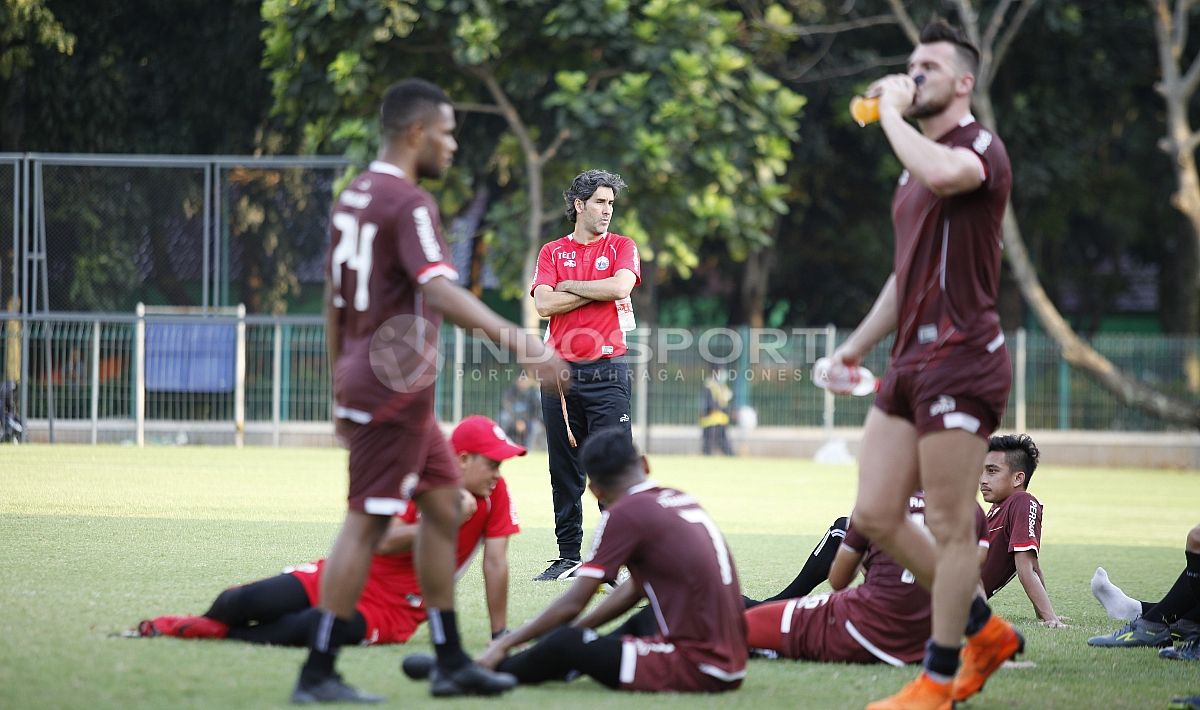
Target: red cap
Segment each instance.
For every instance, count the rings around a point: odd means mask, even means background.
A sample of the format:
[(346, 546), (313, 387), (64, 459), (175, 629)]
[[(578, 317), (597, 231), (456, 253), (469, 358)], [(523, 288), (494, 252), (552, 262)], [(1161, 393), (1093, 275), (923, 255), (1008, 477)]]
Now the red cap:
[(503, 461), (513, 457), (526, 455), (527, 450), (511, 441), (498, 424), (486, 417), (479, 415), (472, 415), (463, 419), (455, 428), (449, 439), (456, 453), (480, 454), (494, 461)]

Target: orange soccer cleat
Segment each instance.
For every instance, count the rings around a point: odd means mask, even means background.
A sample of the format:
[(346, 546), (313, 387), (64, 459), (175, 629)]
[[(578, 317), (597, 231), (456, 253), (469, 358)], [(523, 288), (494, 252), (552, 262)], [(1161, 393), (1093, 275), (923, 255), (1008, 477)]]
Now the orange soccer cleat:
[(952, 682), (939, 683), (922, 671), (916, 679), (910, 682), (894, 695), (867, 705), (865, 710), (952, 710)]
[(961, 655), (960, 666), (953, 684), (953, 698), (955, 702), (961, 702), (980, 692), (988, 679), (1004, 662), (1024, 651), (1024, 638), (1011, 624), (994, 613), (982, 628), (974, 635), (968, 638)]

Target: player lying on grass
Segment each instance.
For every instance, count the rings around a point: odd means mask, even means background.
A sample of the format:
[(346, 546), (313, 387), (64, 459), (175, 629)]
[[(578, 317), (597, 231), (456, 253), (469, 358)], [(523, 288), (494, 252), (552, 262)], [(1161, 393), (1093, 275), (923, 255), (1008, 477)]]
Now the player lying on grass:
[[(930, 594), (916, 583), (915, 577), (851, 526), (831, 562), (824, 569), (834, 593), (808, 594), (822, 579), (817, 579), (821, 550), (838, 529), (835, 522), (803, 571), (784, 593), (804, 591), (799, 598), (777, 599), (755, 604), (745, 612), (748, 631), (747, 643), (751, 648), (771, 650), (786, 658), (830, 662), (875, 663), (882, 662), (897, 666), (923, 660), (931, 625)], [(982, 561), (988, 545), (983, 512), (977, 506), (976, 531)], [(909, 509), (911, 518), (923, 523), (925, 502), (919, 493), (909, 499)], [(849, 587), (861, 565), (865, 579), (861, 585)], [(799, 588), (802, 577), (812, 583), (806, 591)]]
[[(1159, 652), (1160, 657), (1176, 660), (1200, 661), (1200, 523), (1189, 531), (1185, 548), (1186, 566), (1166, 595), (1158, 602), (1139, 601), (1130, 597), (1110, 581), (1103, 567), (1098, 568), (1091, 583), (1093, 593), (1111, 617), (1129, 621), (1126, 626), (1110, 634), (1089, 638), (1088, 645), (1103, 647), (1152, 647), (1167, 646)], [(1171, 647), (1176, 640), (1178, 645)]]
[[(500, 475), (500, 462), (527, 452), (510, 441), (491, 419), (476, 415), (465, 418), (454, 430), (449, 440), (463, 468), (464, 494), (464, 521), (459, 529), (456, 562), (460, 574), (468, 566), (482, 543), (485, 590), (492, 631), (497, 636), (506, 628), (508, 585), (507, 538), (520, 530), (505, 481)], [(316, 609), (324, 559), (284, 570), (280, 575), (224, 590), (202, 616), (161, 616), (140, 622), (135, 635), (189, 638), (226, 638), (255, 643), (294, 646), (306, 646), (313, 616), (320, 612)], [(418, 508), (413, 504), (394, 518), (371, 563), (369, 574), (345, 643), (380, 644), (406, 642), (426, 617), (411, 550), (418, 527)]]
[(982, 591), (989, 599), (1010, 582), (1014, 576), (1018, 578), (1038, 617), (1046, 627), (1066, 629), (1065, 621), (1056, 614), (1045, 586), (1044, 576), (1039, 564), (1040, 539), (1045, 508), (1027, 489), (1039, 462), (1039, 452), (1033, 440), (1026, 434), (1014, 435), (998, 435), (990, 437), (979, 487), (985, 501), (993, 505), (987, 513), (990, 547), (981, 574)]
[[(609, 428), (594, 431), (582, 447), (581, 461), (589, 479), (589, 489), (606, 508), (595, 534), (592, 553), (577, 571), (569, 589), (535, 618), (510, 634), (497, 638), (478, 661), (482, 665), (512, 674), (523, 684), (570, 679), (582, 673), (613, 689), (657, 692), (718, 692), (738, 689), (744, 676), (747, 656), (745, 623), (737, 573), (721, 532), (693, 497), (679, 490), (661, 487), (646, 477), (650, 467), (633, 445), (626, 428)], [(626, 634), (624, 626), (603, 637), (593, 630), (624, 613), (642, 598), (648, 599), (656, 624), (643, 635)], [(589, 613), (580, 615), (603, 581), (616, 578), (622, 564), (632, 575)], [(404, 672), (417, 679), (428, 673), (433, 662), (430, 656), (410, 656), (404, 663)], [(510, 657), (509, 651), (537, 638), (533, 646)]]

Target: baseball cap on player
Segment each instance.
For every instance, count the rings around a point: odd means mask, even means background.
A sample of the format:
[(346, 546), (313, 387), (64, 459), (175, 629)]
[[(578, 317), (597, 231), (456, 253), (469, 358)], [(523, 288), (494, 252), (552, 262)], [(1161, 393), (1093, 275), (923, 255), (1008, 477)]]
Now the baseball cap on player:
[(450, 438), (452, 446), (456, 453), (480, 454), (494, 461), (503, 461), (516, 456), (525, 456), (527, 450), (511, 441), (500, 427), (493, 420), (481, 415), (472, 415), (463, 419), (454, 429)]

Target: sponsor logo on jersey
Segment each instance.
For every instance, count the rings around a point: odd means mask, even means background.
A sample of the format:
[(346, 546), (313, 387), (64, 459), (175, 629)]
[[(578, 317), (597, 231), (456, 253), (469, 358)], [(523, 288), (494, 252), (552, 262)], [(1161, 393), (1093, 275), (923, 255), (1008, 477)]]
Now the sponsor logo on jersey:
[(917, 330), (918, 342), (920, 344), (927, 344), (933, 342), (937, 339), (937, 328), (936, 324), (926, 324), (919, 326), (918, 331)]
[[(346, 189), (342, 194), (340, 198), (340, 202), (349, 207), (357, 209), (364, 209), (369, 205), (372, 199), (372, 194)], [(363, 187), (369, 187), (369, 182), (368, 184)]]
[(1038, 508), (1038, 503), (1032, 500), (1030, 502), (1028, 521), (1028, 534), (1031, 539), (1035, 539), (1035, 531)]
[(956, 407), (956, 402), (953, 397), (946, 395), (940, 395), (936, 401), (930, 407), (930, 416), (934, 417), (955, 411)]
[(596, 260), (595, 265), (596, 269), (602, 271), (608, 269), (610, 265), (609, 259), (605, 256), (601, 256)]
[(555, 254), (555, 258), (566, 260), (574, 260), (578, 257), (575, 251), (568, 252), (564, 251), (560, 251)]
[(571, 268), (575, 268), (577, 264), (574, 259), (568, 259), (564, 261), (564, 266)]
[(413, 209), (413, 217), (418, 234), (420, 245), (426, 258), (430, 262), (437, 262), (443, 259), (442, 253), (433, 225), (432, 219), (427, 208), (423, 205)]
[(981, 130), (973, 142), (972, 147), (974, 151), (981, 155), (985, 152), (992, 142), (993, 136), (988, 130)]

